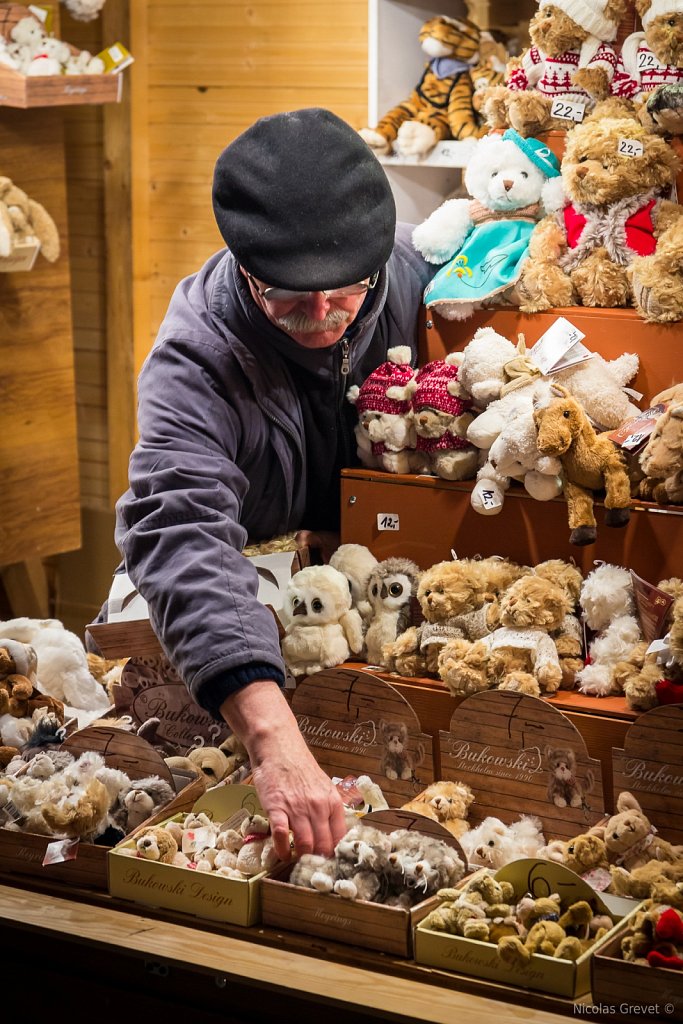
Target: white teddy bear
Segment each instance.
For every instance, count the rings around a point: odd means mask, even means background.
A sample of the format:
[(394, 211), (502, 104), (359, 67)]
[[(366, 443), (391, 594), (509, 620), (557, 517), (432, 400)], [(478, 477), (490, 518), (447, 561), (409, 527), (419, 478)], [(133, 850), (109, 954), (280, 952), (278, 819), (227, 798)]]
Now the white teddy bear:
[(513, 301), (515, 285), (528, 257), (528, 243), (535, 225), (542, 217), (561, 208), (564, 202), (558, 160), (546, 145), (535, 139), (522, 137), (510, 128), (503, 136), (487, 135), (477, 143), (464, 175), (464, 183), (472, 199), (449, 199), (413, 231), (413, 244), (428, 262), (444, 264), (425, 290), (424, 303), (449, 319), (466, 319), (478, 308), (496, 298)]
[(631, 651), (642, 639), (641, 627), (636, 616), (631, 576), (628, 570), (608, 563), (600, 565), (587, 576), (582, 585), (580, 599), (583, 622), (597, 634), (590, 644), (588, 650), (589, 659), (585, 667), (578, 672), (577, 677), (580, 692), (600, 697), (620, 692), (619, 686), (613, 682), (613, 670), (618, 662), (626, 660)]

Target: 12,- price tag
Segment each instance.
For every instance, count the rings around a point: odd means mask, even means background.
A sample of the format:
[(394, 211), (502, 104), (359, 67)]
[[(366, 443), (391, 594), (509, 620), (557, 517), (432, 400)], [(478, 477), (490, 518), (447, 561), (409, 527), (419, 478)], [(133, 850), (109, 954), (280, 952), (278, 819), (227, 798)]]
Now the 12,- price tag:
[(379, 531), (399, 531), (400, 527), (400, 520), (398, 514), (380, 513), (377, 516), (377, 527)]
[(624, 137), (619, 139), (618, 144), (618, 154), (632, 158), (642, 156), (644, 151), (642, 143), (638, 140)]
[(492, 490), (484, 489), (481, 493), (481, 498), (482, 504), (485, 509), (492, 510), (501, 507), (502, 503), (496, 492)]
[(583, 120), (585, 113), (585, 103), (561, 99), (555, 99), (552, 104), (551, 109), (551, 116), (561, 119), (579, 123)]

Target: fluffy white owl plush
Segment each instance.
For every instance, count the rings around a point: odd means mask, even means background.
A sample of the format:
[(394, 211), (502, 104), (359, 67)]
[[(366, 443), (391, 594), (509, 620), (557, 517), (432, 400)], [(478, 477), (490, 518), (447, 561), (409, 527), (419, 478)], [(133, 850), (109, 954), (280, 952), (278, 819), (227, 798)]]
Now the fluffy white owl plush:
[(411, 598), (415, 596), (420, 575), (420, 569), (415, 563), (405, 558), (388, 558), (378, 564), (370, 575), (367, 594), (372, 611), (365, 639), (367, 663), (373, 665), (384, 665), (382, 650), (385, 644), (395, 641), (398, 635), (406, 630), (411, 623)]
[(359, 612), (352, 607), (352, 599), (347, 577), (330, 565), (307, 567), (294, 574), (288, 584), (285, 596), (286, 627), (281, 647), (286, 665), (295, 677), (320, 671), (340, 664), (349, 658), (351, 653), (360, 653), (363, 645), (362, 621)]

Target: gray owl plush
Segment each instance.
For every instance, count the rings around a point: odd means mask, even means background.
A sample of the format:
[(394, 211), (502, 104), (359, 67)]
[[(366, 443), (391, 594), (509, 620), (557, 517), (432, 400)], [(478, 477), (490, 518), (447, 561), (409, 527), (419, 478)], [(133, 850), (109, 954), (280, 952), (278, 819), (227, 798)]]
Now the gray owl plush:
[(307, 567), (294, 574), (288, 584), (285, 596), (286, 628), (282, 643), (282, 653), (287, 666), (294, 676), (309, 674), (338, 665), (349, 658), (351, 652), (358, 654), (362, 649), (363, 641), (361, 617), (357, 610), (352, 608), (352, 599), (347, 577), (330, 565)]
[(365, 639), (367, 663), (386, 667), (382, 652), (384, 644), (392, 642), (411, 624), (411, 599), (415, 597), (420, 575), (420, 568), (407, 558), (391, 557), (379, 563), (369, 577), (367, 595), (372, 611)]

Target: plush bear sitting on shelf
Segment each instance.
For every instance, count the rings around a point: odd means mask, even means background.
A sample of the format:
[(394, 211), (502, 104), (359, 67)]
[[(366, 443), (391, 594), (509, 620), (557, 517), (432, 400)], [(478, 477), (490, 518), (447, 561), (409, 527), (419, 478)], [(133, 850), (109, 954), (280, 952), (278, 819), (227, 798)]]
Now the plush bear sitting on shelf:
[[(612, 84), (613, 94), (633, 101), (644, 124), (663, 133), (676, 135), (683, 133), (683, 112), (679, 103), (665, 102), (661, 93), (672, 87), (678, 94), (683, 86), (683, 11), (677, 0), (636, 0), (636, 8), (641, 18), (643, 30), (632, 33), (623, 42), (617, 71)], [(655, 92), (660, 92), (659, 102), (649, 103)]]
[[(683, 208), (661, 197), (674, 181), (681, 162), (665, 140), (650, 134), (635, 118), (605, 117), (591, 118), (568, 133), (561, 173), (569, 203), (562, 212), (539, 223), (530, 240), (530, 258), (520, 285), (522, 311), (531, 312), (578, 303), (591, 307), (615, 307), (633, 305), (634, 297), (628, 272), (636, 256), (646, 257), (658, 264), (668, 286), (661, 290), (681, 293), (680, 269), (666, 260), (657, 260), (658, 239), (682, 218)], [(647, 319), (658, 320), (655, 300), (640, 304), (635, 296), (639, 311)]]
[[(626, 7), (624, 0), (600, 0), (596, 3), (575, 3), (570, 0), (541, 0), (538, 11), (531, 20), (529, 30), (532, 45), (519, 60), (513, 60), (508, 66), (506, 78), (507, 86), (491, 90), (484, 106), (491, 127), (498, 128), (508, 124), (524, 135), (535, 135), (550, 128), (565, 128), (593, 108), (596, 102), (609, 96), (611, 83), (617, 64), (617, 57), (609, 43), (614, 40)], [(578, 105), (579, 109), (566, 110), (567, 102)], [(556, 117), (552, 114), (554, 101), (556, 105)]]
[(444, 479), (459, 480), (475, 476), (479, 452), (466, 440), (466, 432), (473, 419), (472, 404), (458, 380), (458, 364), (460, 353), (448, 355), (444, 360), (435, 360), (422, 367), (415, 378), (415, 388), (411, 402), (416, 435), (415, 454), (415, 471), (420, 472), (431, 472)]
[(419, 35), (420, 46), (429, 58), (420, 81), (409, 98), (388, 112), (374, 128), (363, 128), (359, 134), (377, 155), (385, 155), (394, 149), (403, 157), (424, 157), (440, 141), (446, 139), (463, 139), (477, 135), (480, 130), (472, 103), (473, 85), (470, 73), (479, 58), (480, 31), (477, 26), (465, 18), (441, 16), (430, 19), (422, 25)]
[(663, 402), (669, 402), (668, 408), (658, 419), (646, 446), (640, 454), (638, 460), (645, 477), (638, 485), (638, 497), (664, 504), (674, 503), (683, 504), (683, 383), (654, 396), (650, 404), (651, 408)]
[(415, 388), (415, 371), (410, 365), (412, 354), (409, 346), (397, 346), (387, 351), (387, 360), (373, 371), (360, 386), (352, 385), (347, 394), (348, 400), (356, 406), (359, 421), (354, 431), (357, 443), (357, 455), (364, 466), (396, 473), (408, 473), (413, 469), (416, 436), (410, 401)]

